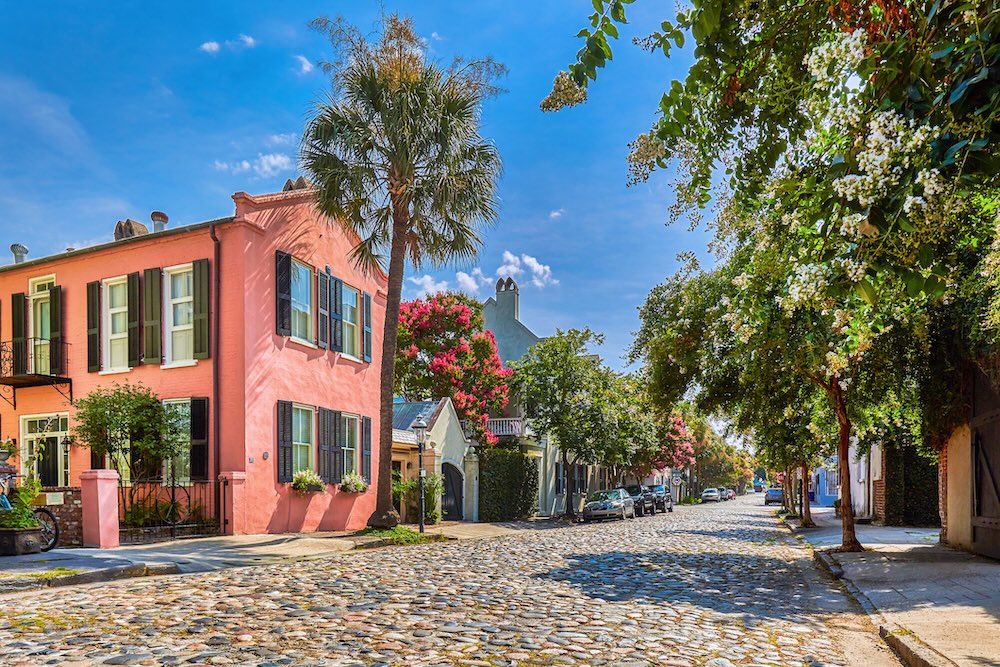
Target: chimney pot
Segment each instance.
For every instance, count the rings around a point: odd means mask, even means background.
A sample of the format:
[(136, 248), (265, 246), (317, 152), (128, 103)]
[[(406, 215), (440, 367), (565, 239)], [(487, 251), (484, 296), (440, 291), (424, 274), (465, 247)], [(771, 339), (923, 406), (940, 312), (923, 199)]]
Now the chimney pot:
[(165, 229), (169, 219), (166, 213), (159, 211), (153, 211), (150, 216), (150, 218), (153, 223), (153, 232), (160, 232)]
[(23, 263), (28, 252), (28, 248), (24, 245), (19, 243), (15, 243), (10, 246), (10, 249), (14, 257), (14, 263), (17, 264)]

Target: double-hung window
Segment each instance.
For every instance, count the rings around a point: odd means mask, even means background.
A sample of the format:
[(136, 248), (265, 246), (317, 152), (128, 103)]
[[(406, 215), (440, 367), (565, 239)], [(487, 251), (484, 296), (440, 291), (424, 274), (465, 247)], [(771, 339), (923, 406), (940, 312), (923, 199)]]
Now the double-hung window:
[(164, 288), (165, 312), (165, 363), (168, 365), (194, 361), (194, 328), (193, 324), (194, 286), (192, 264), (165, 270), (166, 279)]
[(360, 347), (360, 307), (361, 301), (359, 291), (344, 284), (342, 301), (343, 305), (343, 354), (360, 359), (362, 353)]
[(104, 280), (104, 325), (102, 329), (104, 333), (104, 371), (125, 371), (129, 369), (128, 312), (128, 291), (127, 276)]
[(359, 418), (354, 415), (346, 415), (342, 415), (343, 443), (343, 449), (344, 463), (343, 470), (345, 474), (349, 472), (358, 472), (358, 467), (357, 462), (358, 458), (359, 428)]
[(168, 423), (168, 433), (176, 452), (173, 456), (164, 460), (163, 479), (173, 483), (188, 483), (191, 478), (191, 399), (170, 399), (163, 401), (164, 410)]
[(313, 319), (314, 315), (313, 300), (313, 273), (311, 267), (292, 259), (291, 266), (291, 336), (312, 345), (314, 334)]
[(314, 459), (315, 440), (314, 435), (315, 411), (312, 407), (294, 405), (292, 409), (292, 473), (302, 470), (315, 470)]

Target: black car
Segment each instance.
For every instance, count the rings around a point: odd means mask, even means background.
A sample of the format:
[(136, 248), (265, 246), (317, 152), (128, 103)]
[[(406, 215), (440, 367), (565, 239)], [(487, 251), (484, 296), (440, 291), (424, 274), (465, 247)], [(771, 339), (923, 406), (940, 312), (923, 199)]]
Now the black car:
[(664, 512), (673, 512), (673, 506), (672, 495), (669, 489), (664, 485), (655, 485), (650, 487), (654, 495), (654, 508)]
[(636, 516), (654, 515), (656, 506), (654, 493), (650, 488), (643, 485), (630, 485), (625, 487), (626, 491), (633, 500), (635, 511)]

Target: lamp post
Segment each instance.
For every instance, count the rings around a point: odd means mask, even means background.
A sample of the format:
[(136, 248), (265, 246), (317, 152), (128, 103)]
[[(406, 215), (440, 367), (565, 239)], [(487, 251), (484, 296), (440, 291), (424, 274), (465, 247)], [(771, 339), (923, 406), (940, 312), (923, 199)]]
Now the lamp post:
[(424, 534), (425, 528), (424, 516), (425, 514), (425, 495), (424, 490), (426, 473), (423, 462), (423, 455), (425, 444), (426, 433), (428, 426), (422, 412), (413, 421), (410, 428), (416, 435), (418, 447), (418, 457), (419, 479), (418, 496), (419, 532)]

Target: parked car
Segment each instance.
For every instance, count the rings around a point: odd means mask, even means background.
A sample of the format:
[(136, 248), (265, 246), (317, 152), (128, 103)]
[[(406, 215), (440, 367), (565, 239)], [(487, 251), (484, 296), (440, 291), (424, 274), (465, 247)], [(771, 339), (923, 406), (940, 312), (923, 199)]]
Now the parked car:
[(702, 493), (701, 499), (703, 503), (708, 502), (717, 502), (721, 501), (721, 496), (717, 488), (706, 488)]
[(654, 495), (654, 508), (664, 512), (673, 512), (673, 503), (671, 491), (664, 485), (655, 485), (651, 487), (651, 489)]
[(726, 489), (727, 498), (725, 499), (730, 500), (731, 500), (735, 499), (737, 495), (734, 489)]
[(783, 490), (779, 487), (773, 487), (766, 490), (764, 500), (764, 505), (777, 504), (783, 504)]
[(725, 487), (718, 487), (717, 490), (719, 494), (720, 500), (724, 501), (729, 500), (728, 491)]
[(764, 488), (762, 484), (756, 484), (752, 487), (755, 493), (759, 493), (764, 491)]
[(630, 485), (624, 487), (627, 492), (634, 502), (635, 514), (639, 516), (651, 515), (655, 514), (655, 504), (654, 495), (650, 488), (643, 485)]
[(595, 520), (614, 518), (619, 518), (623, 520), (627, 518), (634, 518), (636, 514), (633, 500), (624, 489), (618, 488), (616, 489), (596, 491), (588, 497), (583, 509), (583, 520), (587, 522)]

